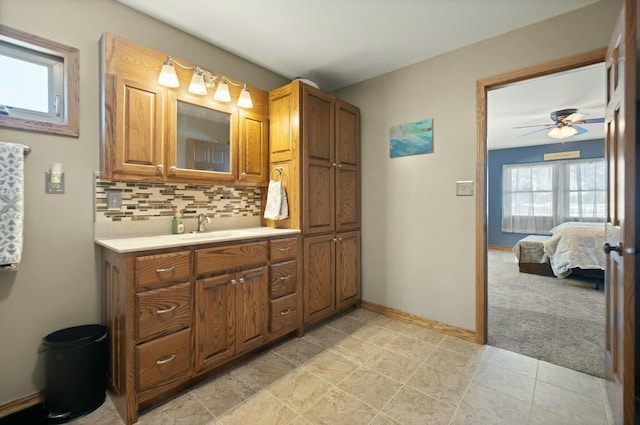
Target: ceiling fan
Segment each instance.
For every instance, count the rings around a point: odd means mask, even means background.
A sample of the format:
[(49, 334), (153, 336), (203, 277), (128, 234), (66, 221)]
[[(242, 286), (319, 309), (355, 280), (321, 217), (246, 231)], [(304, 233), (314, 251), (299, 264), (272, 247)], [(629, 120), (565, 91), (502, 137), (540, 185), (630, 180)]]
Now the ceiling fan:
[(576, 124), (583, 124), (604, 123), (604, 118), (583, 119), (584, 113), (578, 113), (578, 109), (574, 108), (569, 108), (551, 112), (550, 117), (553, 122), (552, 124), (543, 124), (515, 127), (513, 129), (536, 127), (544, 127), (540, 129), (520, 135), (520, 137), (525, 137), (549, 129), (548, 136), (557, 139), (565, 139), (575, 135), (579, 135), (589, 132), (586, 128), (582, 127)]

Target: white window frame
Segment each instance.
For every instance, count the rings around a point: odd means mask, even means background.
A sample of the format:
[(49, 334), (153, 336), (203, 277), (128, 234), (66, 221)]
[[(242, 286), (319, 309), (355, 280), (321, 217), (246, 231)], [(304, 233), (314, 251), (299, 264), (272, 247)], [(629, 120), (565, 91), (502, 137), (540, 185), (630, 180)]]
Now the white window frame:
[(0, 24), (0, 55), (44, 66), (49, 69), (47, 112), (17, 108), (10, 105), (0, 105), (0, 127), (78, 137), (79, 133), (79, 54), (77, 49), (5, 26)]
[[(501, 228), (502, 232), (517, 233), (548, 234), (550, 229), (564, 222), (571, 221), (604, 222), (606, 213), (606, 204), (601, 212), (603, 217), (597, 217), (598, 208), (595, 200), (597, 192), (605, 192), (605, 204), (606, 202), (606, 182), (602, 182), (594, 181), (597, 186), (592, 189), (571, 189), (570, 185), (569, 170), (571, 166), (587, 163), (599, 162), (606, 167), (605, 158), (587, 159), (534, 163), (510, 164), (503, 164), (502, 189), (502, 224)], [(537, 167), (543, 167), (551, 170), (551, 180), (552, 191), (551, 200), (551, 214), (536, 215), (533, 208), (533, 200), (537, 191), (532, 186), (527, 190), (518, 190), (512, 187), (511, 177), (514, 170), (527, 169), (532, 170)], [(570, 197), (572, 192), (579, 193), (594, 192), (594, 204), (591, 210), (596, 213), (596, 217), (572, 216), (570, 209)], [(521, 193), (529, 194), (529, 202), (525, 204), (530, 206), (528, 215), (518, 215), (514, 213), (513, 208), (514, 197)]]

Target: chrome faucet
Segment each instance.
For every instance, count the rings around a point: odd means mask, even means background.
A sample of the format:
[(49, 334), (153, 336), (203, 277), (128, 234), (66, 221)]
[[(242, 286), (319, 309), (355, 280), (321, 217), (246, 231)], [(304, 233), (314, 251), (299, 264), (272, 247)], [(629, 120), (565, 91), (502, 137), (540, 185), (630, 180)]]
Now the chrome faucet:
[(203, 232), (206, 230), (205, 227), (206, 224), (211, 222), (211, 221), (210, 217), (204, 214), (199, 214), (197, 218), (197, 232)]

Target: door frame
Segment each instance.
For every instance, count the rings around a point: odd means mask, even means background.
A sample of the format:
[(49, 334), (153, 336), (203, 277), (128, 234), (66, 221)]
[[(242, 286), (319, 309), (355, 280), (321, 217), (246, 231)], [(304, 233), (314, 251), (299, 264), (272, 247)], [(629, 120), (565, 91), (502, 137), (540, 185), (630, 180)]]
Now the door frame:
[(507, 86), (525, 80), (604, 62), (607, 49), (604, 47), (599, 49), (525, 68), (501, 74), (477, 81), (476, 90), (476, 102), (477, 106), (476, 129), (477, 150), (476, 185), (477, 189), (476, 200), (476, 247), (476, 259), (476, 342), (480, 344), (487, 344), (487, 209), (487, 190), (486, 185), (487, 177), (487, 143), (486, 139), (487, 129), (487, 94), (489, 90)]

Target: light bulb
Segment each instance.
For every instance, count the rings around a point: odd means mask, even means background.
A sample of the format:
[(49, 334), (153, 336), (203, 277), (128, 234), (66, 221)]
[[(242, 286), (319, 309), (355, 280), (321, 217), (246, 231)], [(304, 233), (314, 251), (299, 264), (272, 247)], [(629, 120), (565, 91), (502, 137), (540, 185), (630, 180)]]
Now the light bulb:
[(207, 90), (205, 84), (204, 78), (202, 72), (198, 66), (194, 71), (192, 77), (188, 90), (191, 93), (198, 95), (207, 95)]
[(166, 61), (163, 65), (158, 79), (158, 83), (166, 87), (170, 87), (172, 88), (179, 87), (179, 81), (174, 67), (169, 56)]
[(214, 95), (214, 99), (221, 102), (230, 102), (231, 100), (229, 89), (227, 84), (225, 80), (223, 79), (222, 78), (219, 84)]
[(237, 104), (238, 107), (247, 108), (253, 108), (253, 105), (250, 93), (246, 87), (245, 83), (240, 93)]

